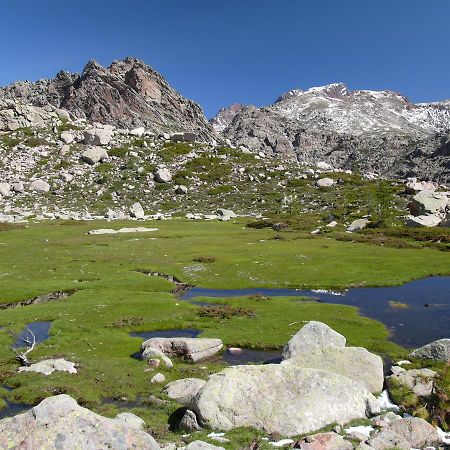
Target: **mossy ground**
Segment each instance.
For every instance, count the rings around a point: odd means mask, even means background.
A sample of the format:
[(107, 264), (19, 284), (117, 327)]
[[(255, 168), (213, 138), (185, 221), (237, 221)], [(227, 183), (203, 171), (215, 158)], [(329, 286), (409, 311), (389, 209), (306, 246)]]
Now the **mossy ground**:
[[(45, 397), (59, 393), (68, 393), (84, 405), (102, 414), (113, 416), (121, 410), (131, 410), (144, 419), (150, 432), (160, 441), (181, 439), (181, 434), (169, 430), (168, 418), (181, 406), (173, 402), (157, 405), (148, 398), (152, 395), (167, 400), (161, 392), (162, 386), (149, 383), (154, 372), (145, 372), (148, 364), (130, 357), (140, 348), (141, 339), (129, 336), (129, 332), (181, 328), (196, 328), (202, 330), (202, 336), (221, 338), (226, 345), (237, 345), (261, 349), (279, 349), (308, 319), (323, 321), (347, 337), (349, 345), (360, 345), (378, 353), (398, 357), (405, 356), (405, 350), (390, 342), (387, 329), (376, 321), (360, 316), (356, 307), (321, 304), (302, 299), (286, 298), (261, 299), (253, 297), (234, 299), (214, 299), (213, 302), (252, 312), (252, 314), (201, 314), (198, 306), (176, 299), (171, 292), (174, 286), (164, 279), (148, 276), (137, 270), (144, 269), (173, 275), (187, 283), (210, 288), (279, 287), (334, 288), (399, 284), (415, 278), (449, 274), (449, 254), (430, 248), (386, 248), (360, 243), (338, 241), (327, 236), (313, 237), (304, 233), (279, 233), (269, 229), (256, 230), (246, 227), (244, 222), (231, 223), (195, 222), (173, 220), (138, 224), (143, 226), (158, 227), (159, 231), (142, 234), (86, 235), (87, 231), (98, 228), (120, 228), (124, 226), (136, 226), (136, 222), (58, 222), (34, 224), (21, 228), (7, 227), (0, 234), (0, 302), (18, 301), (54, 291), (78, 289), (70, 298), (49, 303), (0, 311), (0, 382), (15, 388), (12, 392), (1, 390), (0, 396), (14, 401), (34, 404)], [(13, 339), (10, 333), (19, 332), (28, 322), (51, 320), (50, 339), (37, 346), (31, 357), (34, 361), (50, 357), (64, 357), (77, 363), (80, 369), (77, 375), (55, 373), (48, 377), (31, 373), (16, 373), (17, 364), (9, 347)], [(175, 360), (175, 368), (170, 371), (162, 369), (168, 381), (186, 377), (205, 377), (225, 366), (220, 361), (194, 365)], [(232, 440), (226, 448), (241, 448), (261, 434), (246, 429), (227, 434)], [(284, 239), (273, 239), (281, 234)]]

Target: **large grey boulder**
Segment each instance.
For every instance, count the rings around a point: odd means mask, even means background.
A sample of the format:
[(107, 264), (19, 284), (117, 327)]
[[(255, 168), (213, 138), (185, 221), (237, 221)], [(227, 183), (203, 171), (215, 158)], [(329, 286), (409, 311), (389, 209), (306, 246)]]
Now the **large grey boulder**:
[(174, 142), (191, 142), (191, 143), (196, 141), (197, 137), (196, 133), (190, 132), (178, 132), (176, 133), (172, 133), (170, 136), (170, 140)]
[(45, 193), (49, 192), (50, 188), (50, 185), (46, 182), (43, 180), (35, 180), (30, 184), (30, 188), (32, 191)]
[(137, 127), (139, 128), (135, 128), (131, 130), (130, 130), (128, 134), (132, 136), (141, 137), (145, 134), (145, 128), (143, 127)]
[(367, 219), (366, 219), (362, 218), (364, 219), (359, 219), (355, 220), (347, 227), (347, 231), (353, 232), (358, 231), (363, 229), (367, 226), (370, 221)]
[(143, 208), (140, 203), (136, 202), (130, 208), (130, 216), (138, 219), (142, 219), (145, 217), (145, 213)]
[(444, 361), (450, 361), (450, 339), (441, 339), (433, 342), (413, 351), (411, 354), (412, 357), (423, 359), (428, 359)]
[(198, 423), (197, 420), (195, 413), (188, 409), (185, 412), (178, 425), (178, 429), (189, 432), (192, 431), (197, 431), (201, 430), (201, 428)]
[(219, 208), (217, 211), (217, 214), (220, 220), (223, 221), (227, 221), (233, 218), (236, 218), (237, 216), (232, 210), (228, 210), (223, 208)]
[(428, 214), (430, 215), (422, 215), (416, 216), (410, 215), (406, 217), (406, 225), (410, 227), (435, 227), (440, 225), (442, 221), (442, 218), (436, 215)]
[(341, 424), (347, 423), (354, 419), (363, 418), (380, 411), (379, 403), (374, 396), (361, 385), (339, 374), (321, 370), (269, 364), (270, 365), (240, 366), (231, 367), (211, 376), (189, 406), (196, 413), (201, 424), (217, 429), (228, 430), (243, 426), (254, 427), (269, 433), (278, 433), (284, 436), (291, 436), (312, 432), (334, 422)]
[(161, 168), (156, 171), (154, 175), (155, 181), (159, 182), (160, 183), (170, 183), (172, 180), (172, 175), (168, 169), (164, 168)]
[(179, 195), (183, 195), (187, 194), (188, 190), (188, 188), (186, 186), (182, 185), (177, 185), (175, 189), (175, 193)]
[(65, 144), (69, 144), (71, 143), (75, 140), (75, 136), (73, 132), (71, 131), (63, 131), (60, 136), (61, 142), (62, 140)]
[(103, 161), (107, 159), (108, 159), (108, 154), (106, 150), (104, 148), (96, 146), (91, 146), (93, 147), (90, 147), (82, 153), (82, 159), (86, 162), (90, 164), (95, 164)]
[(11, 189), (11, 185), (8, 183), (0, 183), (0, 197), (2, 196), (6, 196), (10, 195)]
[(368, 390), (373, 393), (380, 393), (383, 389), (384, 378), (382, 358), (377, 355), (371, 353), (363, 348), (356, 347), (334, 348), (320, 348), (307, 353), (301, 353), (282, 362), (283, 366), (295, 366), (303, 368), (311, 368), (331, 371), (342, 375), (361, 384)]
[(414, 196), (412, 201), (409, 206), (412, 214), (415, 215), (420, 215), (429, 214), (438, 215), (442, 213), (445, 209), (448, 204), (449, 200), (445, 193), (439, 193), (434, 191), (428, 190), (423, 190), (418, 193)]
[(438, 183), (431, 181), (418, 181), (417, 178), (409, 178), (406, 183), (405, 185), (407, 193), (414, 194), (420, 191), (426, 190), (429, 191), (434, 191), (438, 189), (439, 185)]
[(206, 384), (206, 381), (201, 379), (195, 378), (186, 378), (184, 379), (176, 380), (167, 384), (164, 388), (164, 392), (168, 395), (168, 397), (182, 404), (187, 405), (191, 403), (193, 399), (204, 385)]
[(15, 183), (12, 186), (12, 190), (17, 193), (23, 193), (25, 189), (24, 184), (20, 181)]
[(108, 145), (112, 139), (113, 133), (113, 128), (109, 126), (105, 126), (101, 128), (96, 128), (89, 130), (85, 131), (84, 136), (84, 143), (87, 145), (92, 145), (96, 146), (101, 145)]
[(116, 449), (124, 449), (133, 448), (145, 450), (158, 450), (160, 447), (150, 435), (121, 419), (108, 419), (78, 405), (76, 401), (67, 395), (58, 395), (44, 400), (38, 405), (24, 413), (11, 418), (0, 420), (0, 448), (7, 449), (59, 449), (63, 448), (72, 449), (101, 449), (105, 448)]
[(317, 179), (316, 185), (323, 188), (326, 187), (332, 187), (335, 183), (335, 181), (333, 179), (326, 177), (318, 180)]
[(148, 353), (156, 349), (169, 356), (179, 356), (191, 361), (196, 362), (207, 359), (216, 354), (222, 349), (223, 345), (222, 341), (219, 339), (185, 338), (164, 338), (154, 337), (142, 343), (142, 357), (146, 358)]
[(66, 372), (74, 374), (77, 373), (77, 369), (75, 367), (75, 363), (68, 361), (64, 359), (60, 358), (61, 359), (47, 359), (31, 365), (19, 368), (19, 372), (34, 372), (43, 374), (47, 376), (51, 374), (56, 371)]
[(378, 450), (397, 448), (405, 449), (416, 448), (421, 448), (425, 446), (429, 446), (440, 442), (440, 438), (436, 428), (421, 418), (414, 417), (410, 417), (395, 421), (385, 428), (380, 432), (375, 434), (367, 443)]
[(146, 422), (139, 417), (132, 413), (122, 412), (124, 413), (119, 413), (115, 418), (116, 420), (120, 420), (126, 423), (128, 426), (133, 427), (138, 429), (142, 429)]
[(318, 169), (324, 171), (329, 171), (333, 170), (333, 167), (329, 164), (323, 161), (320, 161), (316, 163), (317, 170)]
[(434, 378), (436, 378), (438, 374), (434, 371), (426, 368), (420, 369), (406, 370), (397, 366), (395, 372), (390, 376), (386, 377), (386, 384), (389, 391), (399, 386), (405, 387), (419, 396), (427, 396), (431, 395), (434, 387)]
[(399, 435), (387, 429), (383, 429), (372, 436), (368, 441), (368, 445), (372, 448), (376, 450), (390, 450), (394, 449), (403, 450), (410, 450), (410, 444), (406, 439)]
[(322, 322), (313, 321), (309, 321), (291, 338), (284, 348), (282, 354), (283, 360), (287, 359), (302, 353), (307, 353), (319, 348), (333, 347), (334, 348), (344, 348), (346, 343), (346, 338), (332, 329)]

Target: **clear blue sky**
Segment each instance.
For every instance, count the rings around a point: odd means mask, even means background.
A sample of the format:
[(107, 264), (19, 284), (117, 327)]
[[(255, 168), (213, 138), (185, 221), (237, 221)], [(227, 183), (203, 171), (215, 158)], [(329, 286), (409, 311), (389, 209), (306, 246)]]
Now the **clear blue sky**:
[(261, 105), (272, 103), (279, 94), (293, 88), (305, 88), (340, 81), (344, 82), (352, 89), (389, 89), (403, 93), (415, 102), (450, 98), (450, 41), (448, 27), (450, 15), (450, 0), (220, 0), (142, 0), (126, 1), (104, 0), (1, 0), (0, 46), (1, 50), (0, 86), (21, 79), (33, 80), (52, 76), (61, 69), (80, 72), (87, 61), (93, 59), (104, 65), (129, 55), (140, 58), (164, 75), (179, 92), (201, 104), (208, 116), (214, 115), (219, 107), (237, 102)]

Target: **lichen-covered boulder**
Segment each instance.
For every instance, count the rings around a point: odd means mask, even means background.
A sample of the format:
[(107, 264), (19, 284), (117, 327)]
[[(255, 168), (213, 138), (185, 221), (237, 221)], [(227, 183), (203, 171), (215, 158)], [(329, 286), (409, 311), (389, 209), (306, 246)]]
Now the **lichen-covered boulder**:
[(72, 449), (99, 449), (103, 448), (120, 449), (160, 450), (159, 446), (151, 436), (135, 426), (130, 426), (129, 421), (120, 418), (114, 419), (106, 418), (78, 405), (74, 399), (67, 395), (58, 395), (44, 400), (38, 405), (25, 413), (11, 418), (0, 420), (0, 449), (59, 449), (63, 448)]
[(159, 182), (160, 183), (170, 183), (172, 180), (172, 175), (170, 171), (165, 168), (161, 168), (156, 171), (154, 175), (155, 181)]
[(155, 349), (160, 351), (166, 355), (171, 356), (180, 356), (189, 361), (196, 362), (204, 360), (209, 358), (217, 353), (222, 349), (223, 345), (221, 339), (201, 338), (164, 338), (154, 337), (143, 342), (142, 347), (142, 358), (145, 359), (148, 353)]
[(56, 371), (68, 372), (73, 374), (77, 373), (77, 369), (75, 367), (75, 363), (61, 358), (57, 359), (50, 359), (41, 361), (36, 363), (29, 366), (20, 367), (18, 372), (34, 372), (43, 374), (47, 376), (51, 374)]
[(448, 204), (449, 200), (446, 193), (439, 193), (432, 190), (422, 190), (414, 196), (412, 201), (409, 206), (412, 214), (415, 215), (432, 214), (437, 215), (443, 212)]
[(378, 393), (382, 391), (384, 381), (383, 364), (382, 358), (360, 347), (353, 347), (335, 348), (330, 347), (326, 348), (320, 348), (307, 353), (302, 353), (295, 356), (282, 362), (282, 365), (290, 366), (294, 365), (299, 367), (320, 369), (335, 372), (361, 384), (372, 393)]
[(418, 396), (428, 396), (432, 393), (434, 385), (434, 379), (438, 376), (437, 372), (427, 368), (421, 369), (406, 370), (401, 368), (397, 368), (391, 376), (386, 377), (386, 383), (387, 387), (390, 392), (398, 387), (403, 387), (408, 389)]
[(104, 148), (96, 146), (93, 146), (84, 151), (82, 155), (82, 159), (89, 164), (95, 164), (103, 161), (107, 159), (108, 159), (108, 154), (106, 150)]
[(84, 136), (84, 143), (88, 145), (108, 145), (112, 139), (113, 133), (113, 128), (107, 125), (100, 128), (94, 128), (90, 130), (85, 131)]
[(49, 192), (50, 188), (50, 185), (46, 182), (43, 180), (42, 180), (39, 179), (32, 182), (31, 181), (30, 188), (32, 191), (45, 193)]
[(428, 359), (444, 361), (450, 361), (450, 339), (440, 339), (426, 345), (415, 350), (411, 354), (412, 357), (423, 359)]
[(334, 185), (335, 183), (335, 181), (333, 179), (326, 177), (318, 180), (317, 179), (316, 185), (319, 187), (325, 188), (326, 187), (330, 187)]
[(302, 368), (294, 366), (270, 365), (240, 366), (231, 367), (211, 376), (189, 406), (197, 415), (201, 424), (217, 429), (228, 430), (242, 426), (254, 427), (269, 433), (278, 433), (284, 436), (291, 436), (312, 432), (334, 422), (342, 424), (380, 412), (379, 403), (373, 395), (361, 385), (339, 374), (316, 369)]
[(283, 349), (282, 357), (284, 360), (303, 353), (307, 353), (319, 348), (325, 348), (329, 347), (338, 348), (344, 348), (346, 343), (346, 338), (332, 329), (322, 322), (310, 321), (305, 324), (289, 341)]
[(440, 442), (440, 438), (436, 428), (421, 418), (414, 417), (410, 417), (395, 421), (381, 431), (372, 436), (368, 442), (369, 445), (378, 450), (397, 448), (407, 450), (411, 448), (421, 448), (425, 446), (429, 446)]
[(168, 396), (170, 398), (182, 404), (186, 405), (190, 403), (204, 385), (205, 385), (206, 381), (201, 379), (195, 378), (186, 378), (184, 379), (176, 380), (169, 383), (164, 387), (164, 391)]

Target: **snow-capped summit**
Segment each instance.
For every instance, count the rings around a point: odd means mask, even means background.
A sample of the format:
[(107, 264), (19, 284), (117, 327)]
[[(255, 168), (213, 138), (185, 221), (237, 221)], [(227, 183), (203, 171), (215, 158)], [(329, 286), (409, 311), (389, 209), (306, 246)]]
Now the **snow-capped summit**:
[(441, 131), (449, 127), (450, 121), (450, 110), (429, 104), (416, 105), (400, 94), (392, 91), (350, 90), (342, 83), (335, 83), (326, 86), (314, 87), (304, 91), (297, 89), (282, 95), (275, 104), (269, 107), (272, 111), (286, 118), (299, 121), (303, 124), (313, 128), (327, 129), (341, 133), (358, 134), (369, 132), (388, 132), (394, 130), (403, 131), (407, 133), (431, 133)]
[(450, 101), (415, 104), (403, 95), (393, 91), (351, 90), (343, 83), (334, 83), (323, 86), (291, 90), (281, 95), (274, 104), (261, 108), (245, 108), (236, 113), (223, 131), (224, 135), (237, 145), (242, 145), (254, 151), (269, 154), (280, 154), (285, 157), (307, 162), (327, 161), (338, 167), (351, 168), (356, 167), (380, 173), (432, 177), (444, 180), (450, 179), (450, 168), (448, 164), (450, 153), (450, 138), (446, 137), (450, 130)]

